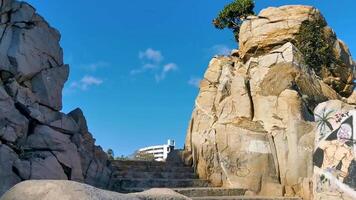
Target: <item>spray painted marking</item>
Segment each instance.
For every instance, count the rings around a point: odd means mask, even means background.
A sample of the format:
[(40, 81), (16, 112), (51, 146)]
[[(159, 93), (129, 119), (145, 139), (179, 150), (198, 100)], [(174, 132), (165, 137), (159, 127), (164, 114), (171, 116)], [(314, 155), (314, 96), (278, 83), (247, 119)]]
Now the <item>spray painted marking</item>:
[(248, 150), (250, 152), (258, 153), (267, 154), (271, 153), (270, 147), (268, 142), (260, 140), (252, 140), (249, 145)]

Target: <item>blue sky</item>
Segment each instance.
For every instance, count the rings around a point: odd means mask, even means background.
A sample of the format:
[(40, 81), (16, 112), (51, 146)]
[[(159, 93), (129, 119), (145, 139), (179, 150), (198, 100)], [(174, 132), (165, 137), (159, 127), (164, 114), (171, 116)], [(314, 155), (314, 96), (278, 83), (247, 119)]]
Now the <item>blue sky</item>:
[[(28, 0), (46, 20), (60, 31), (62, 35), (61, 44), (64, 50), (65, 60), (72, 67), (69, 79), (65, 86), (63, 98), (64, 112), (68, 112), (78, 107), (82, 108), (86, 116), (90, 130), (99, 143), (104, 149), (112, 148), (116, 155), (127, 155), (142, 146), (164, 143), (170, 138), (175, 139), (179, 147), (183, 147), (187, 127), (198, 90), (196, 86), (197, 80), (201, 78), (211, 57), (217, 53), (221, 53), (236, 47), (232, 34), (228, 31), (217, 30), (211, 25), (211, 21), (222, 7), (230, 1), (222, 0), (157, 0), (151, 1), (135, 0)], [(256, 0), (256, 11), (269, 6), (276, 6), (290, 4), (303, 4), (314, 5), (322, 11), (329, 24), (336, 32), (338, 36), (348, 44), (352, 53), (356, 55), (355, 18), (356, 2), (349, 0), (328, 1), (320, 0)]]

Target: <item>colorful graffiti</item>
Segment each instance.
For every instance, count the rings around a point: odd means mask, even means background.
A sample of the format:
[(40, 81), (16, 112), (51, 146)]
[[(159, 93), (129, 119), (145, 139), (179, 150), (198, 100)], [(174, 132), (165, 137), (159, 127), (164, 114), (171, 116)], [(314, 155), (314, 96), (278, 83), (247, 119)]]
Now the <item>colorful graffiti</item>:
[(323, 109), (323, 113), (315, 114), (318, 125), (318, 133), (317, 133), (315, 149), (313, 156), (314, 170), (314, 191), (315, 199), (356, 199), (356, 159), (355, 161), (356, 149), (355, 141), (356, 135), (355, 128), (356, 111), (352, 111), (340, 113)]

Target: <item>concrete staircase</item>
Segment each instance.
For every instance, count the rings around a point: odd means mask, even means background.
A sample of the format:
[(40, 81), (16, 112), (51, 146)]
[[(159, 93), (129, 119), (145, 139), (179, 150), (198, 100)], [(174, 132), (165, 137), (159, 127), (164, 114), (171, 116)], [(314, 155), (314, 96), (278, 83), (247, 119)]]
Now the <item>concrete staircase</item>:
[(113, 164), (115, 169), (114, 171), (111, 189), (123, 193), (140, 192), (146, 189), (153, 188), (170, 188), (205, 187), (209, 186), (208, 180), (202, 180), (198, 178), (191, 167), (187, 167), (182, 164), (175, 163), (171, 163), (148, 161), (114, 161)]
[(301, 200), (301, 198), (295, 197), (278, 197), (248, 196), (244, 196), (246, 191), (245, 189), (231, 188), (225, 188), (207, 187), (203, 187), (201, 188), (173, 188), (173, 190), (194, 200)]
[(152, 188), (170, 188), (177, 192), (194, 200), (301, 200), (300, 198), (288, 197), (267, 197), (245, 196), (246, 189), (230, 188), (224, 188), (210, 187), (208, 180), (200, 180), (194, 172), (194, 170), (190, 167), (185, 166), (181, 163), (175, 162), (176, 163), (171, 163), (147, 161), (113, 161), (113, 163), (115, 170), (112, 181), (111, 190), (123, 193), (140, 192)]

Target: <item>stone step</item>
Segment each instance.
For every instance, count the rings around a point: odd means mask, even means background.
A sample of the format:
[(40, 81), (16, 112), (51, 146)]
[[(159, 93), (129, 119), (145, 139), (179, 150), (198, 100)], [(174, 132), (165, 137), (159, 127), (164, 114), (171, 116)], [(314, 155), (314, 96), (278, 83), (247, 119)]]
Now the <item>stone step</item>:
[(118, 179), (113, 181), (116, 183), (113, 186), (113, 190), (118, 191), (124, 190), (128, 190), (131, 188), (168, 188), (189, 187), (208, 187), (210, 183), (206, 180), (194, 179)]
[(256, 196), (204, 196), (200, 197), (189, 197), (193, 200), (302, 200), (302, 198), (296, 197), (274, 197)]
[(133, 166), (127, 165), (123, 165), (119, 166), (114, 166), (114, 170), (121, 171), (126, 171), (145, 172), (180, 172), (193, 173), (194, 171), (194, 169), (190, 167), (186, 167), (182, 166), (181, 167), (173, 166), (155, 166), (137, 165), (131, 165)]
[(179, 193), (188, 197), (192, 197), (211, 196), (240, 196), (245, 194), (246, 190), (247, 189), (233, 188), (228, 188), (210, 187), (205, 187), (201, 188), (171, 188), (175, 191)]
[(185, 165), (181, 162), (182, 163), (172, 162), (167, 162), (149, 161), (138, 161), (128, 160), (126, 161), (114, 160), (113, 163), (114, 166), (134, 166), (138, 165), (145, 166), (165, 166), (170, 167), (177, 166), (181, 167), (182, 166), (184, 167)]
[(151, 179), (164, 179), (162, 178), (171, 179), (194, 179), (198, 178), (196, 174), (192, 172), (172, 172), (156, 171), (150, 172), (130, 171), (115, 171), (113, 175), (114, 178), (132, 178)]
[(120, 190), (116, 189), (115, 190), (111, 188), (110, 190), (116, 191), (122, 193), (133, 193), (142, 192), (150, 189), (152, 188), (137, 188), (131, 187), (133, 188), (120, 188)]
[(119, 160), (114, 160), (113, 163), (114, 165), (121, 166), (125, 165), (129, 166), (136, 165), (155, 166), (165, 166), (166, 164), (165, 162), (149, 161), (141, 161), (127, 160), (123, 161)]

